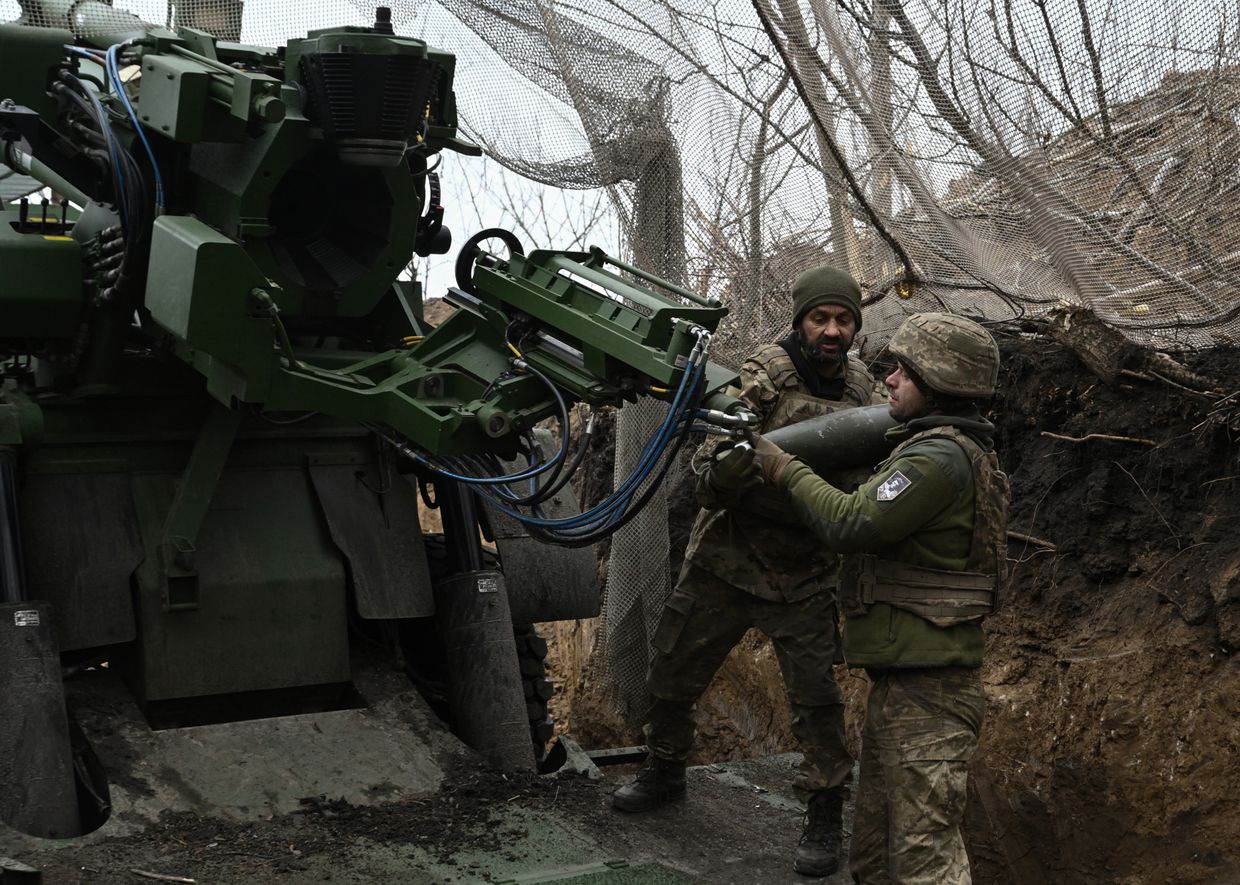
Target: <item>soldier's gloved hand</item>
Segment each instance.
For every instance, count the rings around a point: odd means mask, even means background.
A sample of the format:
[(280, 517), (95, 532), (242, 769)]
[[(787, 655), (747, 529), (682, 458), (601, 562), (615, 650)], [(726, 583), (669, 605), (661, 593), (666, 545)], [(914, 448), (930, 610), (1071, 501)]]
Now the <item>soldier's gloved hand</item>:
[(758, 457), (758, 463), (764, 479), (768, 484), (779, 486), (779, 479), (784, 470), (791, 461), (795, 460), (794, 456), (789, 454), (759, 434), (751, 432), (748, 436), (749, 441)]
[(718, 451), (708, 471), (708, 481), (715, 491), (725, 493), (742, 491), (761, 483), (762, 479), (759, 466), (752, 448), (745, 446), (736, 446)]

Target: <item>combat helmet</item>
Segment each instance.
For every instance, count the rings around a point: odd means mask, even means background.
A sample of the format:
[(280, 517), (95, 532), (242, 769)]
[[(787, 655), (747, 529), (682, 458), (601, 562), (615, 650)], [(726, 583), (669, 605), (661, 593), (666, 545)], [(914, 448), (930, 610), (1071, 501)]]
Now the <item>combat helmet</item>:
[(948, 313), (920, 313), (909, 317), (890, 340), (889, 349), (894, 356), (909, 367), (934, 391), (945, 395), (969, 398), (988, 398), (994, 395), (998, 379), (999, 351), (991, 334), (973, 321)]

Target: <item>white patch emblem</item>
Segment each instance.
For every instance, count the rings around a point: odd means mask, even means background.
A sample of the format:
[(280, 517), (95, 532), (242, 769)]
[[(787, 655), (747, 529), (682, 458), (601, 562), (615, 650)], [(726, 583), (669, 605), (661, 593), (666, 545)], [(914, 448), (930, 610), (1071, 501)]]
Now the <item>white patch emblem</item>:
[(892, 474), (878, 487), (876, 495), (878, 501), (892, 501), (911, 485), (911, 481), (900, 472), (896, 471)]

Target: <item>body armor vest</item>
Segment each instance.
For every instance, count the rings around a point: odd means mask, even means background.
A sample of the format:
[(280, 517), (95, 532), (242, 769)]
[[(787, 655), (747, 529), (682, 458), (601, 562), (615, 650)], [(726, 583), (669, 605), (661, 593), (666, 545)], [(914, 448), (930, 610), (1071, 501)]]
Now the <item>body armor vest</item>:
[[(770, 600), (794, 601), (835, 586), (834, 573), (839, 557), (823, 549), (810, 530), (798, 522), (781, 524), (763, 516), (747, 497), (742, 508), (698, 512), (686, 553), (687, 562), (749, 593)], [(850, 355), (845, 380), (845, 390), (840, 400), (829, 400), (811, 396), (790, 358), (780, 345), (767, 345), (747, 360), (761, 367), (771, 382), (763, 401), (763, 431), (871, 402), (874, 378), (861, 360)], [(780, 494), (778, 508), (787, 513), (787, 502)], [(761, 494), (762, 488), (749, 492)]]
[(892, 458), (920, 440), (937, 437), (950, 439), (963, 449), (971, 465), (974, 493), (974, 518), (969, 553), (964, 572), (934, 569), (879, 558), (873, 553), (846, 557), (840, 573), (841, 598), (845, 611), (864, 611), (873, 603), (885, 603), (917, 615), (942, 628), (980, 619), (998, 609), (1007, 578), (1006, 533), (1010, 496), (1008, 477), (999, 467), (996, 453), (987, 450), (958, 428), (947, 426), (928, 429), (897, 446)]
[(774, 343), (761, 349), (750, 359), (763, 367), (779, 396), (759, 430), (763, 433), (846, 408), (870, 404), (874, 388), (874, 378), (863, 362), (853, 355), (849, 355), (845, 381), (845, 390), (841, 400), (829, 400), (810, 395), (792, 360), (782, 346)]

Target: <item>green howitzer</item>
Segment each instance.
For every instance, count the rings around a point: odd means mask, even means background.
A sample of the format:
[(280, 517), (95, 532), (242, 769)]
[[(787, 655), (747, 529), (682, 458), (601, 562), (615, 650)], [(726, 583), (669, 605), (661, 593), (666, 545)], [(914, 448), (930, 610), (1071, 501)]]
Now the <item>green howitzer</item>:
[[(199, 774), (150, 758), (167, 740), (90, 762), (90, 733), (68, 746), (58, 663), (86, 672), (85, 685), (120, 677), (149, 726), (227, 722), (250, 704), (265, 714), (332, 711), (360, 748), (373, 736), (348, 715), (364, 674), (353, 648), (358, 636), (391, 650), (418, 684), (444, 686), (435, 697), (458, 734), (498, 765), (532, 766), (551, 734), (536, 622), (594, 616), (599, 609), (591, 542), (615, 530), (639, 509), (692, 429), (737, 435), (750, 418), (724, 390), (735, 376), (708, 361), (710, 336), (725, 312), (720, 305), (600, 252), (525, 251), (510, 233), (485, 230), (463, 244), (449, 298), (459, 309), (434, 328), (424, 320), (421, 285), (403, 274), (413, 258), (451, 250), (435, 165), (440, 151), (479, 152), (457, 132), (453, 55), (395, 34), (383, 7), (372, 27), (324, 28), (275, 50), (222, 39), (192, 27), (161, 29), (95, 0), (24, 3), (25, 21), (0, 25), (0, 173), (28, 176), (52, 195), (0, 207), (0, 698), (0, 757), (0, 821), (37, 836), (68, 836), (104, 825), (134, 779), (105, 772), (139, 758), (147, 772), (168, 769), (187, 793), (239, 815), (287, 811), (288, 797), (324, 791), (320, 781), (239, 799), (212, 767)], [(644, 395), (671, 404), (641, 463), (606, 501), (582, 514), (567, 483), (589, 447), (591, 421), (572, 453), (569, 405), (618, 406)], [(326, 778), (320, 758), (272, 740), (281, 765)], [(422, 529), (431, 509), (442, 517), (443, 537)], [(559, 440), (536, 424), (557, 418)]]
[[(345, 28), (316, 31), (279, 52), (215, 41), (201, 31), (145, 29), (102, 6), (104, 41), (66, 53), (74, 34), (53, 29), (0, 25), (4, 64), (0, 78), (0, 154), (11, 168), (27, 173), (82, 208), (20, 215), (0, 227), (0, 249), (6, 266), (0, 346), (9, 353), (48, 353), (77, 368), (70, 384), (81, 394), (115, 388), (118, 356), (136, 333), (202, 373), (211, 396), (229, 408), (248, 406), (275, 412), (312, 411), (385, 426), (429, 453), (514, 452), (519, 435), (555, 412), (554, 397), (532, 376), (505, 379), (513, 335), (532, 342), (529, 358), (572, 400), (614, 405), (676, 386), (695, 341), (693, 329), (713, 330), (725, 310), (671, 283), (637, 272), (645, 287), (616, 273), (633, 269), (600, 253), (518, 252), (458, 272), (461, 288), (475, 299), (471, 309), (431, 332), (423, 328), (417, 292), (397, 279), (413, 255), (448, 251), (450, 241), (430, 161), (441, 150), (478, 153), (456, 133), (452, 56), (379, 29)], [(705, 385), (716, 392), (730, 381), (727, 372), (711, 367)], [(130, 72), (121, 89), (98, 91), (93, 84), (118, 79), (121, 64)], [(133, 128), (116, 134), (105, 120), (128, 114)], [(391, 89), (370, 88), (380, 77)]]

